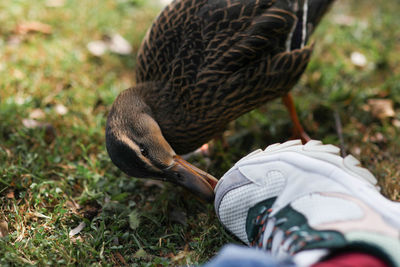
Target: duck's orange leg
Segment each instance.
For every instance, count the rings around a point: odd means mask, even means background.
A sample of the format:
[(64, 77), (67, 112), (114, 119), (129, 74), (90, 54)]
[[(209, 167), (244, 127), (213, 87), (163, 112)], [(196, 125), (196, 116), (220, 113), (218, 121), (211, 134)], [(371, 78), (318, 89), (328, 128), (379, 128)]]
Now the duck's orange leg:
[(293, 98), (290, 93), (288, 93), (282, 97), (282, 101), (288, 110), (289, 112), (290, 117), (293, 123), (293, 139), (301, 139), (303, 143), (306, 143), (312, 139), (308, 136), (308, 135), (304, 130), (298, 118), (294, 103)]

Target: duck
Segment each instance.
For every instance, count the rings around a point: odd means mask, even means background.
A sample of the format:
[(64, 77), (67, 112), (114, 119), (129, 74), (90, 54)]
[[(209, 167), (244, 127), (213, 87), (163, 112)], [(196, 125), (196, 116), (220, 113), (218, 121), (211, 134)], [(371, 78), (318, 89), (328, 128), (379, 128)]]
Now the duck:
[(136, 74), (136, 85), (121, 92), (115, 100), (108, 114), (105, 132), (106, 148), (112, 162), (121, 170), (129, 176), (162, 180), (184, 187), (201, 199), (212, 201), (214, 197), (214, 189), (218, 181), (215, 177), (191, 164), (180, 156), (194, 150), (223, 133), (228, 123), (276, 98), (282, 98), (294, 123), (295, 132), (305, 141), (309, 140), (297, 117), (290, 91), (304, 72), (312, 54), (313, 45), (306, 45), (309, 37), (323, 16), (332, 4), (333, 0), (175, 0), (163, 9), (147, 32), (137, 53)]

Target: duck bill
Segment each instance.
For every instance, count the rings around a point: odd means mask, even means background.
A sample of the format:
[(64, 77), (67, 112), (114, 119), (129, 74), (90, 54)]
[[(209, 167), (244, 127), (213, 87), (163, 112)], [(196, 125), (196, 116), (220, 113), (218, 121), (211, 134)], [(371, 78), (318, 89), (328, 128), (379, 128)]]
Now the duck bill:
[(169, 180), (175, 183), (184, 187), (202, 199), (209, 202), (213, 201), (214, 197), (214, 189), (218, 181), (216, 178), (209, 174), (194, 166), (180, 157), (176, 155), (174, 158), (174, 164), (170, 167), (164, 171), (170, 179)]

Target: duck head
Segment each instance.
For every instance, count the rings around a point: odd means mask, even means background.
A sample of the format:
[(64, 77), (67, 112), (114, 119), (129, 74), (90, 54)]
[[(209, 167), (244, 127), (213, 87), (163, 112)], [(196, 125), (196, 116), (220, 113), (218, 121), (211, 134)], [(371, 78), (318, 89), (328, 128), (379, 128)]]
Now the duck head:
[(107, 119), (106, 130), (106, 147), (109, 155), (113, 163), (126, 174), (133, 177), (144, 178), (152, 178), (171, 182), (183, 186), (201, 198), (207, 201), (212, 201), (214, 197), (213, 190), (218, 180), (209, 174), (192, 165), (176, 154), (168, 142), (166, 141), (158, 124), (154, 118), (151, 109), (140, 96), (134, 88), (122, 91), (115, 101), (111, 109)]

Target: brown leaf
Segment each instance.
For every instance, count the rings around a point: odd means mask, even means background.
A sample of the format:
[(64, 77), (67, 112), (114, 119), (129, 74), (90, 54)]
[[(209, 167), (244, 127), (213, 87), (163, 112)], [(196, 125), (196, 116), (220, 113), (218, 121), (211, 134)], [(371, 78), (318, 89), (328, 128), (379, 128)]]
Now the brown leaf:
[(11, 191), (7, 193), (6, 198), (10, 199), (14, 199), (15, 198), (14, 191)]
[(81, 222), (78, 226), (73, 229), (71, 229), (69, 233), (69, 237), (72, 237), (78, 234), (84, 229), (86, 225), (85, 222)]
[(390, 117), (394, 117), (395, 113), (393, 107), (393, 101), (390, 99), (369, 99), (368, 101), (368, 105), (370, 108), (372, 115), (377, 118), (382, 119)]
[(127, 263), (124, 258), (119, 252), (115, 252), (114, 255), (118, 258), (121, 263), (122, 264), (126, 266), (127, 266)]
[(5, 221), (0, 221), (0, 238), (3, 237), (7, 236), (9, 232), (8, 229), (8, 223)]
[(52, 28), (50, 25), (42, 23), (38, 21), (29, 21), (27, 22), (23, 22), (17, 25), (16, 29), (15, 30), (16, 33), (22, 35), (26, 34), (30, 32), (37, 32), (45, 34), (51, 34), (52, 32)]
[[(93, 202), (89, 204), (85, 206), (84, 206), (80, 212), (86, 219), (91, 220), (96, 216), (97, 216), (100, 211), (102, 208), (100, 205), (95, 202)], [(81, 190), (80, 188), (79, 190)]]
[(78, 235), (80, 236), (76, 236), (70, 237), (70, 239), (73, 243), (77, 243), (78, 240), (81, 244), (82, 243), (86, 240), (83, 238), (81, 237), (83, 236)]
[(80, 205), (73, 200), (67, 200), (66, 202), (66, 206), (72, 210), (74, 212), (75, 212), (81, 208)]

